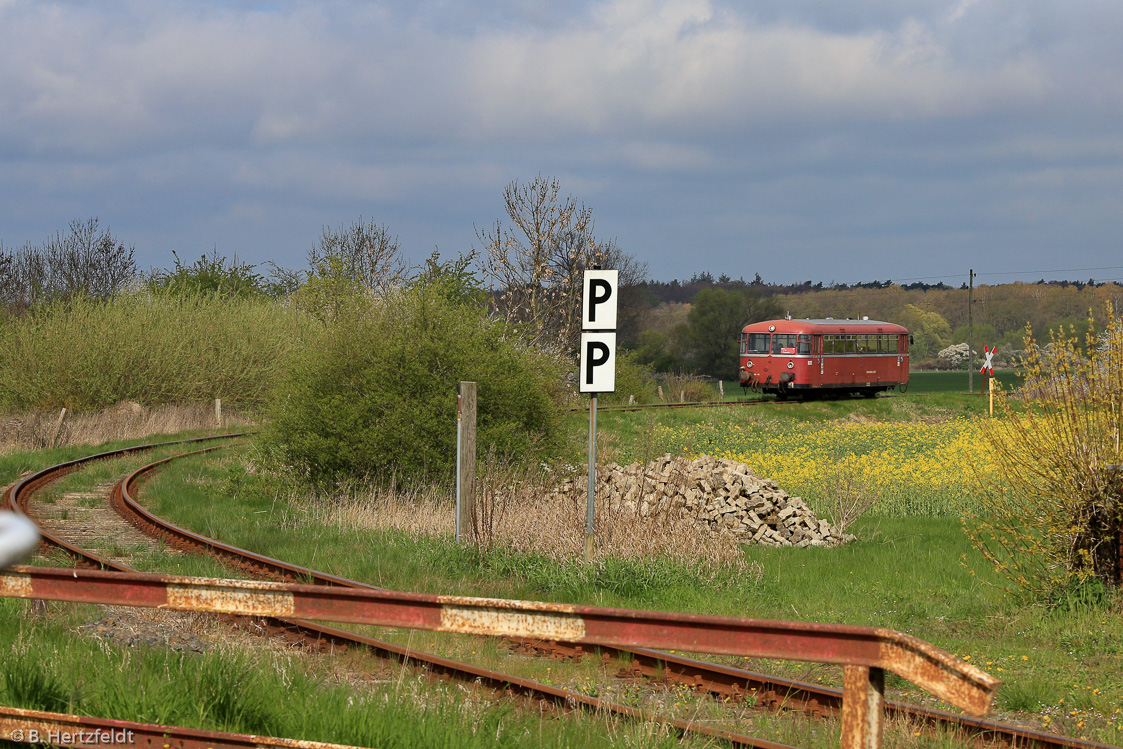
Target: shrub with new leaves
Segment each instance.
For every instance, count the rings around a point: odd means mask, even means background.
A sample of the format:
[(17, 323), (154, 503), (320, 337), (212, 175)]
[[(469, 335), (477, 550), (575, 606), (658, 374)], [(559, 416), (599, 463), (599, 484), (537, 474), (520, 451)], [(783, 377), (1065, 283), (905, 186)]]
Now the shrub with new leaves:
[(482, 456), (494, 445), (497, 455), (504, 458), (547, 457), (557, 446), (558, 413), (552, 394), (565, 380), (557, 362), (513, 337), (504, 323), (489, 319), (481, 306), (456, 299), (443, 284), (423, 283), (376, 300), (361, 294), (326, 321), (320, 335), (296, 360), (280, 389), (261, 439), (265, 454), (286, 470), (311, 483), (323, 486), (373, 478), (400, 483), (451, 478), (456, 458), (456, 406), (459, 381), (478, 382), (477, 429), (478, 454)]
[(1096, 578), (1106, 583), (1119, 583), (1119, 533), (1123, 511), (1120, 503), (1123, 456), (1120, 445), (1121, 419), (1123, 415), (1123, 323), (1109, 304), (1099, 331), (1093, 323), (1083, 348), (1072, 331), (1067, 337), (1054, 336), (1050, 345), (1038, 347), (1028, 338), (1023, 387), (1017, 392), (1000, 394), (996, 416), (984, 425), (996, 475), (978, 476), (976, 502), (963, 507), (964, 528), (974, 544), (1017, 588), (1045, 594)]

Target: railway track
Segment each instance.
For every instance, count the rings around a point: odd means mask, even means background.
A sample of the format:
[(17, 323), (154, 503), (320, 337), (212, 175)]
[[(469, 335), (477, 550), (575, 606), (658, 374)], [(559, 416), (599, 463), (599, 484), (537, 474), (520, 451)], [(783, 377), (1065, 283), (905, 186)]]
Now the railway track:
[[(415, 667), (422, 667), (433, 674), (487, 687), (504, 694), (524, 697), (568, 709), (577, 707), (627, 718), (663, 724), (683, 734), (701, 735), (726, 741), (735, 746), (765, 749), (794, 749), (786, 745), (715, 728), (604, 700), (528, 679), (483, 668), (369, 637), (303, 620), (266, 617), (241, 618), (255, 629), (283, 637), (294, 644), (315, 649), (360, 647), (379, 657)], [(168, 544), (183, 549), (211, 553), (251, 575), (276, 579), (363, 588), (373, 587), (293, 565), (232, 547), (182, 529), (144, 512), (134, 518), (140, 529), (156, 529)], [(32, 494), (88, 463), (154, 448), (164, 445), (144, 445), (100, 454), (45, 469), (25, 478), (8, 489), (4, 497), (9, 509), (24, 515)], [(129, 568), (66, 541), (39, 524), (44, 546), (60, 549), (82, 567), (127, 572)], [(168, 458), (140, 469), (115, 486), (111, 503), (119, 507), (138, 506), (129, 496), (125, 485), (174, 458)], [(183, 457), (216, 449), (212, 447), (176, 456)]]
[[(376, 655), (428, 669), (432, 673), (488, 686), (494, 689), (567, 707), (577, 706), (665, 724), (685, 733), (695, 733), (723, 739), (737, 746), (778, 747), (782, 745), (652, 713), (507, 674), (500, 673), (330, 627), (299, 620), (257, 618), (256, 625), (293, 642), (312, 647), (364, 647)], [(660, 651), (599, 646), (600, 657), (631, 661), (619, 675), (661, 680), (736, 701), (753, 695), (755, 707), (799, 712), (818, 717), (837, 717), (841, 710), (843, 691), (715, 664)], [(356, 588), (378, 588), (242, 550), (173, 525), (147, 511), (134, 497), (139, 481), (172, 460), (217, 449), (212, 447), (159, 460), (138, 469), (113, 486), (110, 502), (114, 510), (142, 532), (180, 550), (210, 554), (252, 576), (287, 582), (299, 582)], [(953, 730), (979, 741), (1019, 747), (1082, 747), (1111, 749), (1105, 745), (887, 700), (885, 714), (909, 721), (913, 725)], [(111, 457), (116, 453), (105, 453), (47, 469), (22, 480), (6, 493), (11, 508), (22, 513), (28, 495), (89, 460)], [(579, 658), (594, 655), (575, 643), (521, 640), (513, 643), (515, 651), (554, 658)], [(44, 538), (85, 566), (126, 571), (123, 567), (44, 533)], [(141, 446), (121, 452), (133, 452), (154, 446)]]
[[(607, 412), (630, 412), (652, 410), (660, 410), (694, 408), (709, 408), (770, 405), (794, 405), (804, 402), (798, 399), (788, 400), (758, 397), (744, 400), (729, 401), (669, 402), (615, 406), (598, 406), (598, 413)], [(878, 398), (902, 398), (917, 397), (918, 394), (894, 393), (881, 393)], [(565, 409), (574, 413), (588, 411), (588, 406)]]

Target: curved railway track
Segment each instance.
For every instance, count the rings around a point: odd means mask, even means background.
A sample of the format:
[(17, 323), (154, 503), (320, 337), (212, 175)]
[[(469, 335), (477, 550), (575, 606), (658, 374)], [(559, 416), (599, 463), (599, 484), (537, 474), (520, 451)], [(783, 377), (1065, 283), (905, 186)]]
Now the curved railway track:
[[(486, 669), (308, 621), (256, 617), (255, 624), (290, 641), (315, 648), (363, 646), (377, 656), (425, 668), (435, 674), (481, 684), (500, 691), (568, 707), (578, 706), (631, 718), (660, 722), (685, 733), (696, 733), (723, 739), (737, 746), (780, 747), (784, 745), (716, 729), (595, 698), (523, 678)], [(615, 657), (632, 662), (620, 675), (660, 679), (726, 698), (743, 698), (753, 693), (756, 707), (797, 711), (819, 717), (836, 717), (841, 711), (843, 691), (710, 663), (659, 651), (600, 646), (601, 657)], [(165, 458), (137, 469), (112, 487), (110, 504), (118, 514), (142, 532), (184, 551), (210, 554), (250, 576), (275, 580), (377, 590), (372, 586), (256, 554), (183, 529), (148, 512), (133, 496), (141, 479), (173, 460), (218, 449), (221, 445)], [(953, 730), (980, 741), (1019, 747), (1111, 749), (1108, 745), (1085, 741), (898, 702), (885, 700), (886, 715), (908, 720), (911, 724)], [(219, 437), (129, 448), (56, 465), (26, 478), (9, 489), (5, 496), (10, 507), (23, 515), (29, 495), (88, 462), (167, 445), (223, 439)], [(515, 642), (516, 651), (550, 657), (579, 658), (590, 654), (579, 645), (561, 642), (523, 641)], [(129, 569), (79, 548), (43, 531), (44, 542), (62, 549), (83, 566), (124, 571)]]

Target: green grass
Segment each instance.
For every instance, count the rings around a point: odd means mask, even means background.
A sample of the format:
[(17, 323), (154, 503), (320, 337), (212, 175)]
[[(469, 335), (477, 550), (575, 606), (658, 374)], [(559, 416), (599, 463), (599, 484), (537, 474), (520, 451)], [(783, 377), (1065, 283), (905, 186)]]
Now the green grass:
[[(579, 747), (592, 743), (607, 730), (602, 720), (580, 714), (562, 723), (543, 721), (507, 706), (485, 709), (454, 686), (391, 678), (382, 688), (353, 690), (337, 680), (333, 659), (310, 660), (296, 656), (216, 646), (204, 655), (144, 647), (124, 648), (72, 635), (74, 627), (99, 615), (95, 607), (49, 604), (49, 618), (30, 616), (31, 604), (12, 599), (0, 599), (0, 651), (5, 665), (0, 683), (0, 703), (18, 707), (199, 728), (377, 747), (534, 747), (538, 746)], [(643, 742), (644, 726), (617, 727), (621, 735), (649, 747), (661, 742)]]
[[(969, 373), (965, 371), (915, 371), (910, 374), (910, 380), (907, 393), (968, 393), (968, 381)], [(1016, 387), (1020, 384), (1020, 378), (1014, 370), (995, 370), (996, 384), (1008, 389)], [(973, 386), (975, 394), (984, 394), (988, 378), (976, 371), (973, 374)]]

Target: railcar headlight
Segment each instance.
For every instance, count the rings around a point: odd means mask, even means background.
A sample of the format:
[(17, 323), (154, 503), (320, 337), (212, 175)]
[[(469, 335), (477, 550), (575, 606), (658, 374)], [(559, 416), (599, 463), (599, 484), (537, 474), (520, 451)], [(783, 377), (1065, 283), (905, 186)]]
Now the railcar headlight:
[(749, 360), (746, 365), (747, 367), (751, 369), (753, 366), (753, 361), (751, 360)]
[(788, 364), (787, 362), (787, 367), (790, 369), (794, 368), (794, 362), (789, 360)]

